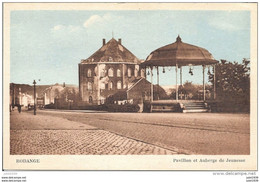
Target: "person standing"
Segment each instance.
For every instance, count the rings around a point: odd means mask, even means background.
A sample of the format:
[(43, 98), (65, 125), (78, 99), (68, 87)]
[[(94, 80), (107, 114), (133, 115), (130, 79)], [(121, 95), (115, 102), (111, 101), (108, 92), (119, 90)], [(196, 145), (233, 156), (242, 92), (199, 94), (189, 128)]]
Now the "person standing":
[(18, 104), (18, 112), (21, 113), (21, 106), (22, 105)]

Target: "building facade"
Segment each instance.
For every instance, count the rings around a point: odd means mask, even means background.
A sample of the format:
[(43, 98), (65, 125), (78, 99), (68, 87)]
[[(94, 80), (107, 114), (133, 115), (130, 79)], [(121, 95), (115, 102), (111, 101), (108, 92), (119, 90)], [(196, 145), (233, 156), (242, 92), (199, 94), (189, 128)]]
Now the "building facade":
[(47, 105), (52, 103), (53, 104), (55, 103), (55, 99), (58, 98), (60, 98), (61, 94), (64, 89), (65, 86), (59, 84), (55, 84), (55, 85), (49, 87), (45, 89), (43, 93), (44, 93), (44, 105)]
[[(44, 90), (43, 93), (44, 97), (43, 102), (43, 106), (44, 104), (46, 108), (53, 108), (53, 107), (57, 109), (70, 109), (78, 104), (78, 87), (74, 85), (65, 85), (65, 83), (61, 84), (56, 83), (56, 84), (49, 87)], [(37, 101), (38, 105), (40, 104)]]
[(141, 60), (140, 60), (126, 48), (122, 44), (120, 38), (117, 42), (113, 37), (107, 44), (104, 38), (102, 47), (87, 59), (83, 59), (79, 65), (79, 90), (80, 96), (82, 101), (88, 104), (103, 104), (107, 98), (121, 91), (127, 91), (135, 82), (141, 78), (145, 77), (145, 71), (139, 67)]

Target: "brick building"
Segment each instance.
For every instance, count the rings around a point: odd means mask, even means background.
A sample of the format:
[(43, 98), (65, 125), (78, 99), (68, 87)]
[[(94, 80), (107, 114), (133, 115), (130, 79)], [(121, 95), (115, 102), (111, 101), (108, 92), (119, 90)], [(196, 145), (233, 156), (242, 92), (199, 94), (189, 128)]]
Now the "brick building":
[[(122, 44), (121, 39), (115, 40), (113, 37), (107, 44), (104, 38), (102, 47), (87, 59), (83, 59), (79, 65), (79, 90), (82, 101), (88, 104), (101, 104), (105, 102), (106, 98), (110, 97), (120, 92), (125, 92), (127, 93), (129, 89), (135, 85), (140, 82), (140, 79), (145, 77), (145, 71), (139, 67), (141, 60), (139, 59), (126, 48)], [(133, 98), (138, 98), (142, 97), (142, 90), (139, 89), (139, 91), (135, 92), (135, 96)], [(127, 99), (132, 99), (128, 97), (127, 97)]]

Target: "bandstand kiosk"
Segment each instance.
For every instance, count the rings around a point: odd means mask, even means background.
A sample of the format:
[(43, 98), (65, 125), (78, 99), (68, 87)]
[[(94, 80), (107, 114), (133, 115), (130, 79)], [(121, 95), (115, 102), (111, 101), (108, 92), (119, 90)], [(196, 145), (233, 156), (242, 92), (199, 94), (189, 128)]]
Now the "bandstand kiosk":
[[(151, 112), (154, 112), (153, 107), (157, 105), (166, 105), (179, 103), (181, 106), (186, 101), (179, 100), (178, 85), (178, 68), (180, 71), (180, 85), (182, 85), (182, 67), (187, 66), (191, 67), (194, 66), (202, 66), (203, 76), (203, 103), (207, 102), (206, 101), (205, 84), (205, 66), (212, 66), (214, 74), (214, 80), (213, 89), (214, 99), (216, 98), (215, 77), (215, 64), (219, 62), (214, 59), (211, 53), (207, 50), (203, 48), (182, 42), (180, 36), (178, 36), (175, 43), (170, 44), (157, 49), (150, 53), (146, 60), (140, 66), (151, 72), (151, 94), (150, 98), (151, 108)], [(159, 67), (163, 67), (163, 72), (165, 72), (165, 67), (175, 67), (176, 77), (176, 100), (154, 100), (153, 93), (154, 93), (153, 86), (153, 69), (156, 68), (157, 70), (157, 83), (159, 86)], [(199, 111), (195, 109), (194, 112)], [(190, 68), (190, 73), (192, 73), (191, 70)], [(201, 111), (206, 111), (205, 109)], [(196, 109), (196, 104), (195, 107)]]

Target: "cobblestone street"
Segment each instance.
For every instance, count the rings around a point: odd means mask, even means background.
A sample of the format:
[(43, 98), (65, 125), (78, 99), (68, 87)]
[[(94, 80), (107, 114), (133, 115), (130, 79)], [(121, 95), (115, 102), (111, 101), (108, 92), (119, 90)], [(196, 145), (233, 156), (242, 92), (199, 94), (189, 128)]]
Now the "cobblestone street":
[(246, 155), (250, 154), (250, 119), (249, 114), (216, 113), (191, 113), (187, 114), (181, 113), (82, 113), (73, 111), (49, 110), (43, 110), (38, 112), (39, 115), (43, 115), (56, 116), (83, 124), (91, 125), (100, 129), (118, 134), (125, 137), (131, 138), (167, 149), (173, 151), (184, 154), (229, 155)]
[(142, 154), (146, 155), (153, 154), (182, 154), (231, 155), (246, 155), (250, 154), (250, 123), (249, 114), (236, 114), (202, 113), (187, 114), (179, 113), (102, 113), (53, 110), (38, 110), (35, 117), (32, 111), (26, 111), (21, 113), (15, 112), (11, 112), (11, 137), (11, 148), (10, 150), (11, 154), (100, 154), (124, 155), (129, 154)]
[(82, 154), (99, 155), (126, 155), (130, 154), (137, 155), (145, 155), (164, 154), (168, 155), (177, 154), (176, 152), (153, 145), (118, 135), (107, 131), (101, 130), (95, 127), (58, 117), (45, 115), (38, 115), (34, 116), (30, 113), (23, 112), (20, 114), (13, 112), (11, 114), (10, 149), (10, 155), (57, 155), (61, 154), (66, 155), (78, 155)]

